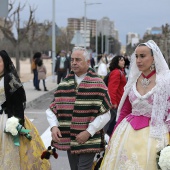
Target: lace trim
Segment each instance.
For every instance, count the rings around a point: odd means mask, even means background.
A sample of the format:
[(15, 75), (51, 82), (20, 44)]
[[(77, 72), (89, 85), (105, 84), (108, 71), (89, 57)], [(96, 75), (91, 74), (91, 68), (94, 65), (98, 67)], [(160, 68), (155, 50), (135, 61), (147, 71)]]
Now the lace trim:
[(154, 90), (153, 89), (149, 92), (146, 95), (142, 96), (137, 92), (136, 87), (135, 85), (134, 85), (129, 94), (129, 99), (132, 105), (132, 115), (139, 116), (144, 115), (142, 116), (151, 117), (152, 108), (153, 100), (153, 94)]
[[(116, 153), (120, 140), (121, 136), (124, 132), (127, 127), (128, 124), (125, 118), (123, 121), (122, 119), (122, 121), (117, 128), (114, 133), (115, 137), (115, 138), (112, 137), (110, 142), (109, 143), (107, 148), (106, 153), (109, 152), (113, 153), (110, 155), (111, 154), (106, 154), (105, 160), (103, 166), (104, 167), (108, 167), (108, 169), (111, 169), (111, 162), (109, 165), (108, 162), (110, 162), (114, 161), (115, 157), (116, 157)], [(115, 147), (112, 147), (113, 146)]]
[(131, 158), (129, 160), (125, 150), (123, 151), (122, 151), (119, 164), (120, 166), (119, 165), (118, 170), (142, 170), (144, 169), (139, 166), (138, 158), (137, 154), (133, 153), (132, 154)]
[(136, 83), (134, 83), (132, 89), (133, 87), (133, 90), (136, 96), (141, 99), (146, 99), (154, 93), (157, 87), (156, 85), (148, 92), (144, 95), (142, 95), (137, 91), (136, 87)]

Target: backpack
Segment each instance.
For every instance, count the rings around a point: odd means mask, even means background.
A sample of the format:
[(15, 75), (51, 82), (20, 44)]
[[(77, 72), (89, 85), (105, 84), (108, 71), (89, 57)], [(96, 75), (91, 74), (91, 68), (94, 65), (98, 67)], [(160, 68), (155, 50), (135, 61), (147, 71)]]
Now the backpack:
[(104, 78), (103, 80), (106, 86), (108, 87), (108, 82), (110, 74), (110, 72), (108, 73), (107, 74)]
[(32, 60), (31, 67), (32, 70), (36, 69), (36, 65), (34, 60)]

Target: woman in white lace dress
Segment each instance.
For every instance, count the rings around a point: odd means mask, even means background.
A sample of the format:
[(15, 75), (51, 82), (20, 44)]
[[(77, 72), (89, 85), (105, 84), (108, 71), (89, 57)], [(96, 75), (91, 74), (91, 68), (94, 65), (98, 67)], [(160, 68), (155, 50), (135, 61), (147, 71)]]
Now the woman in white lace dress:
[(125, 91), (120, 103), (118, 110), (118, 118), (116, 126), (106, 150), (106, 153), (101, 166), (99, 170), (157, 170), (157, 166), (156, 159), (158, 150), (159, 151), (169, 144), (170, 117), (170, 72), (167, 64), (160, 50), (153, 40), (148, 41), (148, 42), (138, 45), (135, 51), (132, 55), (131, 67), (128, 81), (126, 86)]

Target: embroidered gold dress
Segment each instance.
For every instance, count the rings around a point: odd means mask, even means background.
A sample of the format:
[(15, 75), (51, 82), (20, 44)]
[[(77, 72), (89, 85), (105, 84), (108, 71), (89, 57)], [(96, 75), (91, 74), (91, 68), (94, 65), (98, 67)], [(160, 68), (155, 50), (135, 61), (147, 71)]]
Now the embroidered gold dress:
[[(150, 136), (150, 120), (148, 126), (143, 127), (135, 130), (132, 124), (133, 118), (141, 116), (150, 119), (151, 115), (153, 103), (153, 94), (156, 88), (154, 88), (145, 95), (141, 96), (136, 89), (136, 86), (134, 85), (129, 94), (129, 100), (132, 106), (131, 120), (128, 121), (128, 119), (126, 116), (117, 127), (113, 134), (106, 150), (106, 153), (103, 160), (100, 170), (157, 170), (157, 166), (156, 162), (157, 152), (164, 148), (168, 144), (169, 140), (169, 134), (167, 133), (161, 138), (154, 138)], [(135, 124), (138, 126), (142, 124), (140, 118), (140, 123)]]
[[(3, 132), (6, 124), (7, 116), (8, 115), (3, 112), (0, 116), (0, 170), (50, 170), (50, 164), (48, 160), (41, 160), (41, 155), (42, 153), (45, 149), (44, 145), (39, 135), (37, 130), (34, 125), (30, 122), (28, 118), (25, 117), (25, 124), (24, 124), (26, 128), (31, 130), (30, 135), (31, 133), (32, 139), (30, 142), (25, 136), (20, 136), (20, 146), (15, 146), (11, 135)], [(2, 109), (1, 106), (5, 101), (6, 100), (5, 96), (4, 87), (4, 79), (3, 77), (0, 81), (0, 110)]]

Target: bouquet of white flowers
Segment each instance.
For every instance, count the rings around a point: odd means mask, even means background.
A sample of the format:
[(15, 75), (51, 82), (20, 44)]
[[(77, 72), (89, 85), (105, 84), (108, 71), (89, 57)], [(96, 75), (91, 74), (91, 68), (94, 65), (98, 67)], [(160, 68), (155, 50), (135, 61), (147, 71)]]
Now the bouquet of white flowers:
[(10, 133), (13, 137), (14, 145), (19, 146), (20, 146), (19, 140), (19, 136), (20, 134), (25, 136), (27, 139), (31, 140), (32, 138), (30, 134), (29, 135), (30, 130), (26, 129), (19, 123), (19, 119), (13, 116), (13, 117), (7, 119), (5, 129), (4, 131), (7, 133)]
[(161, 170), (170, 170), (170, 146), (169, 145), (167, 146), (157, 153), (159, 157), (157, 159), (158, 169)]

